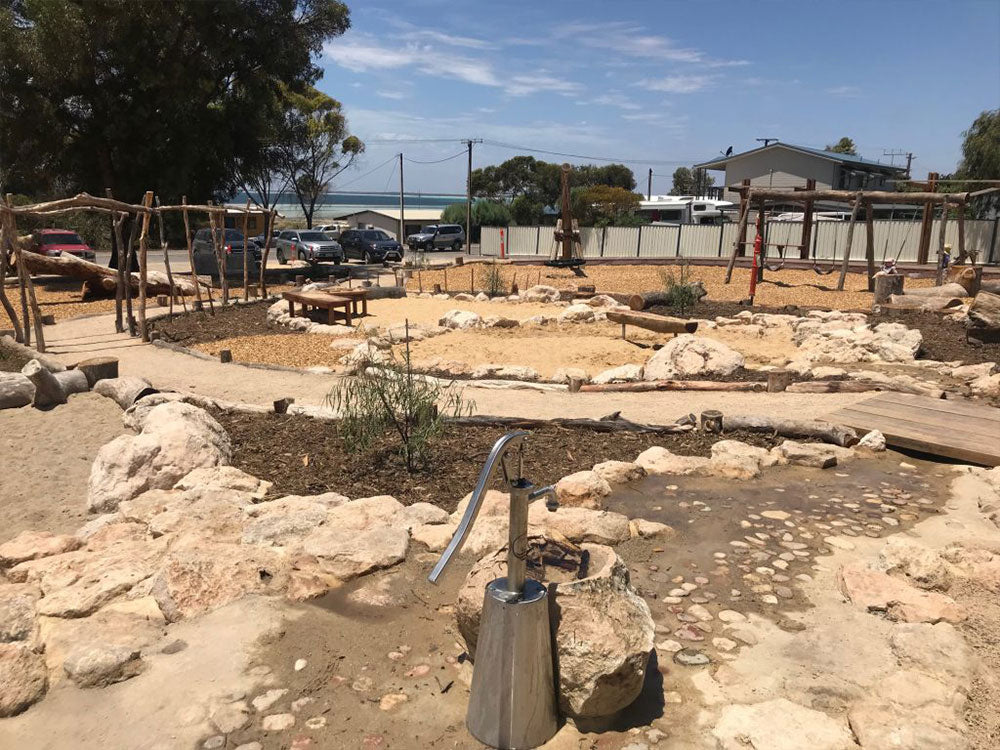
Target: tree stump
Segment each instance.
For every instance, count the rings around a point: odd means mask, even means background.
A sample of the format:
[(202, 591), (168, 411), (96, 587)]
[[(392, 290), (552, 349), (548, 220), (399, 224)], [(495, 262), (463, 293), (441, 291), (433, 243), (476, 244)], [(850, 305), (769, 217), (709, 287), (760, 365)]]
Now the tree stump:
[(701, 421), (701, 429), (706, 432), (718, 434), (722, 432), (722, 425), (723, 415), (721, 411), (715, 410), (707, 410), (702, 412), (700, 417)]
[(286, 414), (289, 407), (296, 400), (292, 397), (287, 397), (273, 401), (273, 408), (275, 414)]
[(781, 369), (773, 370), (767, 372), (767, 392), (783, 392), (791, 384), (793, 375), (792, 371)]
[(231, 350), (226, 349), (222, 349), (219, 353), (220, 362), (225, 363), (231, 363), (233, 360)]
[(896, 274), (875, 275), (875, 285), (874, 290), (873, 305), (879, 305), (888, 302), (892, 295), (902, 295), (904, 286), (904, 276)]
[(134, 402), (145, 396), (158, 393), (157, 389), (153, 388), (147, 380), (135, 377), (125, 376), (116, 378), (100, 380), (95, 384), (94, 391), (100, 395), (113, 399), (124, 411), (132, 406)]
[(55, 320), (55, 316), (52, 314), (44, 314), (41, 319), (43, 325), (54, 325), (56, 321)]
[(65, 403), (71, 394), (89, 390), (89, 384), (84, 373), (74, 370), (69, 370), (58, 373), (52, 373), (37, 360), (31, 360), (22, 369), (22, 374), (34, 385), (33, 405), (37, 408), (45, 408)]
[(294, 282), (296, 286), (303, 286), (305, 283), (305, 276), (300, 274), (295, 276)]
[(980, 266), (954, 266), (948, 269), (946, 278), (947, 282), (959, 284), (965, 288), (970, 297), (976, 296), (981, 289), (983, 268)]
[(570, 377), (568, 385), (568, 389), (570, 393), (576, 393), (580, 391), (584, 381), (580, 378)]
[(169, 305), (169, 299), (167, 295), (159, 295), (156, 297), (158, 306), (165, 307)]
[(92, 388), (98, 380), (113, 378), (119, 377), (119, 362), (118, 358), (112, 357), (97, 357), (81, 361), (77, 364), (75, 369), (83, 373), (87, 378), (90, 387)]
[(969, 330), (977, 329), (1000, 330), (1000, 295), (980, 290), (969, 309)]

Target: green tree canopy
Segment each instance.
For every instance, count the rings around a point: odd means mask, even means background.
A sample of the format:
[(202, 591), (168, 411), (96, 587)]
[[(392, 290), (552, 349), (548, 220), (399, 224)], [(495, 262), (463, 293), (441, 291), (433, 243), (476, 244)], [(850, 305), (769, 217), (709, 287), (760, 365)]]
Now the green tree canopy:
[[(964, 180), (1000, 180), (1000, 109), (983, 111), (963, 134), (962, 158), (955, 177)], [(977, 216), (984, 216), (1000, 208), (1000, 196), (994, 193), (976, 200), (973, 208)], [(987, 186), (980, 184), (968, 184), (968, 190), (975, 190)], [(950, 184), (948, 189), (960, 189), (958, 185)]]
[(714, 183), (714, 178), (703, 169), (690, 169), (686, 167), (677, 167), (672, 176), (672, 188), (669, 195), (703, 195)]
[(177, 0), (166, 2), (129, 2), (125, 0), (1, 0), (0, 7), (0, 171), (4, 189), (33, 195), (86, 191), (101, 195), (108, 186), (121, 198), (135, 200), (149, 188), (170, 202), (185, 194), (194, 201), (230, 193), (240, 185), (238, 173), (252, 168), (255, 160), (268, 158), (261, 143), (267, 143), (278, 112), (275, 107), (282, 85), (297, 91), (316, 81), (321, 72), (314, 62), (324, 43), (349, 28), (348, 7), (335, 0)]
[[(511, 210), (505, 202), (485, 199), (474, 200), (472, 207), (472, 230), (471, 234), (473, 241), (478, 241), (480, 226), (507, 226), (511, 224)], [(449, 204), (443, 211), (441, 219), (442, 223), (455, 224), (461, 225), (468, 233), (469, 229), (466, 225), (466, 202)]]
[(848, 137), (843, 137), (835, 144), (826, 146), (825, 151), (851, 155), (857, 155), (856, 145), (852, 139)]
[[(495, 199), (508, 199), (526, 196), (534, 203), (539, 203), (543, 206), (554, 206), (558, 201), (561, 191), (561, 164), (550, 163), (527, 156), (517, 156), (502, 163), (474, 170), (472, 174), (472, 190), (475, 195)], [(582, 165), (574, 167), (570, 174), (570, 187), (585, 187), (595, 185), (606, 185), (632, 191), (635, 187), (635, 179), (630, 168), (621, 164), (603, 165)]]

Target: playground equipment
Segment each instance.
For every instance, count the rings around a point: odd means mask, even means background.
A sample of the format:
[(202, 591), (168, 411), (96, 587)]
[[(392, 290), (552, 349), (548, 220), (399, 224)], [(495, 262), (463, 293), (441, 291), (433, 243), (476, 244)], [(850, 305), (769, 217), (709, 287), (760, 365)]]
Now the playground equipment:
[(561, 218), (557, 220), (553, 238), (553, 248), (546, 266), (577, 268), (585, 264), (585, 259), (583, 258), (581, 237), (577, 221), (573, 219), (570, 203), (569, 175), (571, 171), (570, 165), (564, 163), (562, 167), (561, 180)]
[(547, 589), (538, 582), (526, 577), (528, 546), (528, 504), (535, 499), (546, 496), (548, 509), (553, 512), (557, 507), (554, 487), (537, 488), (522, 477), (524, 441), (530, 433), (515, 431), (506, 434), (496, 442), (480, 474), (464, 515), (453, 537), (429, 576), (430, 582), (435, 583), (463, 544), (479, 512), (484, 497), (498, 469), (502, 470), (510, 501), (509, 534), (506, 576), (493, 581), (486, 587), (466, 724), (471, 734), (486, 745), (501, 750), (518, 750), (543, 745), (558, 729), (553, 658)]

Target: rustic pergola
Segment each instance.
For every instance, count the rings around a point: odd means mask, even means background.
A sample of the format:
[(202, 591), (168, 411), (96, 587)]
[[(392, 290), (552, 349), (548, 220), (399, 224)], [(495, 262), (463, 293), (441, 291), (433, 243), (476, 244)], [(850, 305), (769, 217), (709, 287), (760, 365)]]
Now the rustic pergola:
[[(846, 203), (852, 206), (845, 252), (836, 289), (843, 290), (848, 269), (854, 232), (859, 210), (862, 205), (866, 207), (865, 218), (867, 239), (866, 252), (869, 292), (873, 289), (873, 279), (875, 272), (873, 210), (874, 204), (912, 204), (924, 206), (924, 221), (921, 228), (920, 248), (929, 246), (934, 206), (941, 205), (941, 222), (939, 236), (937, 283), (941, 283), (944, 270), (942, 263), (949, 209), (956, 208), (959, 231), (959, 253), (964, 256), (965, 246), (964, 222), (968, 202), (976, 197), (998, 191), (998, 186), (972, 192), (909, 192), (797, 189), (756, 188), (745, 184), (740, 190), (743, 198), (737, 234), (727, 267), (725, 282), (730, 282), (737, 256), (743, 246), (752, 242), (745, 239), (749, 210), (756, 203), (758, 232), (762, 234), (764, 210), (767, 201), (781, 201), (787, 203), (803, 203), (807, 209), (804, 213), (800, 249), (803, 258), (807, 257), (812, 226), (812, 207), (815, 201), (830, 201)], [(806, 188), (813, 188), (814, 182), (810, 181)]]
[[(177, 296), (186, 311), (185, 295), (193, 292), (199, 307), (203, 304), (201, 286), (194, 271), (194, 257), (189, 212), (206, 213), (212, 230), (213, 243), (222, 289), (223, 304), (228, 302), (229, 292), (223, 249), (223, 235), (226, 216), (240, 216), (243, 220), (244, 249), (243, 256), (243, 299), (250, 299), (250, 281), (247, 230), (250, 215), (265, 216), (265, 244), (257, 281), (261, 297), (266, 296), (265, 274), (276, 211), (266, 209), (252, 209), (249, 199), (244, 210), (215, 205), (189, 205), (184, 197), (180, 205), (162, 206), (150, 190), (146, 192), (140, 205), (114, 199), (109, 189), (105, 198), (82, 193), (70, 198), (13, 207), (10, 193), (0, 204), (0, 303), (10, 318), (18, 341), (30, 344), (33, 327), (38, 351), (46, 350), (41, 317), (30, 272), (63, 274), (84, 278), (84, 288), (116, 289), (116, 331), (124, 332), (123, 303), (127, 314), (127, 325), (130, 336), (140, 335), (143, 341), (150, 341), (146, 317), (147, 293), (169, 294), (170, 315)], [(27, 238), (17, 236), (17, 218), (44, 218), (79, 211), (108, 214), (117, 251), (117, 270), (69, 256), (48, 257), (26, 250)], [(164, 212), (183, 212), (187, 253), (191, 269), (191, 283), (176, 282), (170, 266), (163, 224)], [(148, 240), (150, 220), (156, 216), (165, 267), (165, 275), (154, 272), (152, 279), (148, 267)], [(20, 318), (6, 294), (4, 285), (11, 253), (16, 266), (20, 299)], [(129, 216), (135, 217), (127, 244), (123, 239), (122, 227)], [(133, 274), (131, 266), (138, 235), (138, 275)], [(138, 322), (133, 314), (132, 289), (138, 290)], [(210, 285), (206, 288), (210, 312), (215, 312)]]

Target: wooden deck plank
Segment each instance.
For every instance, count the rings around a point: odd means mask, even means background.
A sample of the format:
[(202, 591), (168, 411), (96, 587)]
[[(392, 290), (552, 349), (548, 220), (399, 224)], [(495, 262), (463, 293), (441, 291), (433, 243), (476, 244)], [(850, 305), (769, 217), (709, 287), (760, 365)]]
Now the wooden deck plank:
[(844, 424), (860, 431), (878, 430), (884, 434), (888, 443), (895, 446), (966, 461), (993, 466), (1000, 465), (1000, 410), (989, 406), (964, 403), (908, 394), (886, 392), (836, 411), (828, 417), (829, 421)]

